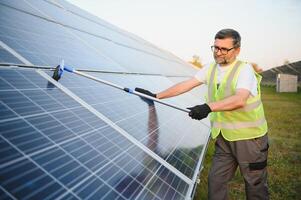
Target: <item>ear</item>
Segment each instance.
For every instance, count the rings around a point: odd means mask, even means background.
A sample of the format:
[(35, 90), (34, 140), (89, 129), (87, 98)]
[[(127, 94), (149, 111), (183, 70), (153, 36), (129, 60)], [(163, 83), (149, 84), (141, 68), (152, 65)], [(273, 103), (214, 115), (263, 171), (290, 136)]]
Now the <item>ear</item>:
[(239, 47), (235, 49), (235, 51), (236, 57), (240, 52), (240, 47)]

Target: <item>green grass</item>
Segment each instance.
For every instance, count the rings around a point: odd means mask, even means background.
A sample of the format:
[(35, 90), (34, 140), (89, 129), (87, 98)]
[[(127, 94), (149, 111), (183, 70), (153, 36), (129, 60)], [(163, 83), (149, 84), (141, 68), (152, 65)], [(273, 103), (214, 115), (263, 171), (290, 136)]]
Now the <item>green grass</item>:
[[(262, 87), (262, 98), (269, 129), (269, 140), (270, 146), (268, 160), (268, 180), (270, 196), (270, 199), (277, 200), (301, 199), (301, 92), (295, 93), (276, 93), (274, 87)], [(198, 186), (194, 200), (207, 199), (207, 178), (214, 150), (214, 142), (211, 141), (208, 148), (204, 163), (204, 168), (200, 176), (201, 181)], [(229, 195), (230, 199), (245, 199), (244, 185), (243, 180), (238, 170), (235, 176), (229, 185), (230, 190)]]

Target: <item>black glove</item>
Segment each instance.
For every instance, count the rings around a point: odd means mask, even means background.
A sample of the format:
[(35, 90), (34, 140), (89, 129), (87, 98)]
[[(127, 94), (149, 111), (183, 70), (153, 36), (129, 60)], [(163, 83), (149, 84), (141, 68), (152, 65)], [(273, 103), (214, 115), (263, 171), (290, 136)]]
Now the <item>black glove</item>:
[(212, 112), (211, 108), (206, 104), (201, 104), (203, 105), (199, 105), (192, 107), (186, 109), (192, 110), (189, 112), (189, 116), (193, 119), (200, 120), (207, 117), (210, 112)]
[(153, 93), (147, 90), (140, 88), (135, 88), (135, 91), (139, 92), (152, 97), (156, 98), (156, 94)]

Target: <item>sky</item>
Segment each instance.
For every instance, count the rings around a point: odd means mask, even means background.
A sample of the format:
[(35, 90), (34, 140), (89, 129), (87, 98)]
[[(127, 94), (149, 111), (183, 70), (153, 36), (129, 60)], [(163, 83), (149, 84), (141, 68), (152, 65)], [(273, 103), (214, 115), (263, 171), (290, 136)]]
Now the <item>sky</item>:
[(67, 0), (71, 3), (85, 10), (118, 27), (134, 34), (148, 41), (162, 49), (166, 50), (186, 61), (191, 60), (193, 55), (198, 55), (204, 65), (213, 60), (210, 48), (214, 42), (214, 37), (217, 32), (224, 28), (232, 28), (238, 31), (242, 38), (242, 44), (239, 59), (256, 63), (264, 69), (267, 69), (281, 65), (287, 60), (293, 62), (301, 60), (301, 0), (229, 0), (225, 1), (219, 0)]

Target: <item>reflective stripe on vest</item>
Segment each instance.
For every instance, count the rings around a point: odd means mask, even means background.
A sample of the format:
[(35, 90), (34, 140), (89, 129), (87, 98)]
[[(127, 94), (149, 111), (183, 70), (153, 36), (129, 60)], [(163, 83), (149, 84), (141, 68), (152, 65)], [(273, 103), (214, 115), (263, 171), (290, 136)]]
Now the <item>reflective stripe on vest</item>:
[(258, 108), (261, 104), (262, 102), (259, 100), (256, 101), (247, 105), (242, 108), (237, 109), (234, 111), (248, 111)]
[(265, 117), (260, 119), (256, 121), (250, 122), (236, 122), (232, 123), (220, 122), (211, 122), (211, 126), (215, 128), (226, 129), (236, 129), (247, 128), (259, 126), (265, 123), (266, 123)]
[[(260, 84), (261, 79), (260, 75), (255, 73), (257, 78), (258, 96), (251, 96), (248, 98), (245, 106), (236, 110), (219, 112), (214, 112), (210, 114), (211, 126), (211, 130), (212, 138), (216, 138), (221, 131), (224, 138), (230, 141), (235, 141), (245, 139), (249, 139), (259, 137), (264, 135), (267, 131), (267, 124), (266, 120), (264, 116), (263, 106), (261, 101)], [(224, 99), (235, 94), (237, 80), (239, 75), (240, 71), (245, 64), (245, 62), (240, 61), (236, 61), (231, 65), (229, 70), (221, 81), (218, 89), (217, 87), (216, 78), (217, 64), (215, 63), (211, 65), (207, 74), (208, 86), (208, 92), (207, 101), (212, 102)]]

